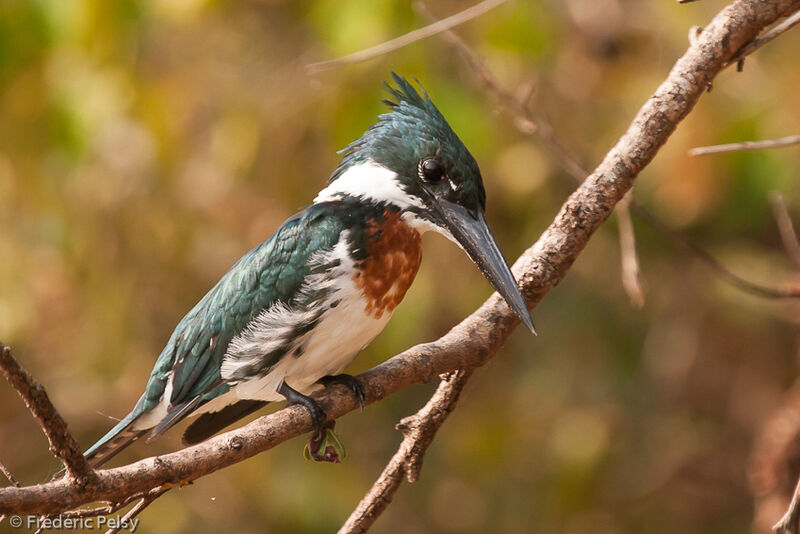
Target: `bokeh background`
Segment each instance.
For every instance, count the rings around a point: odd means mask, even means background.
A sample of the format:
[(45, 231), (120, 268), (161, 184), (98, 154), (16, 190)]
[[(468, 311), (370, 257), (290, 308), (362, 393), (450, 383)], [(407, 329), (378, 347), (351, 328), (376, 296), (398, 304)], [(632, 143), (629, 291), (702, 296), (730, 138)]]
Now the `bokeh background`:
[[(538, 238), (575, 185), (538, 138), (524, 135), (450, 46), (435, 37), (368, 62), (310, 75), (305, 66), (387, 40), (428, 23), (407, 2), (394, 0), (309, 2), (192, 0), (3, 0), (0, 4), (0, 338), (44, 385), (81, 443), (88, 446), (131, 408), (173, 326), (242, 253), (269, 236), (284, 219), (311, 201), (339, 160), (336, 151), (356, 137), (383, 111), (381, 82), (393, 71), (419, 78), (481, 165), (488, 194), (488, 220), (511, 261)], [(613, 219), (598, 232), (565, 279), (533, 312), (540, 336), (517, 331), (496, 358), (476, 374), (427, 455), (421, 481), (403, 487), (373, 532), (737, 533), (750, 531), (755, 508), (751, 481), (754, 443), (798, 373), (798, 304), (757, 298), (732, 288), (649, 226), (634, 220), (647, 299), (643, 309), (634, 309), (621, 287), (618, 234)], [(631, 0), (510, 1), (457, 30), (511, 90), (531, 94), (530, 108), (548, 117), (563, 143), (589, 168), (597, 164), (686, 47), (689, 27), (706, 23), (726, 2), (709, 0), (688, 4)], [(726, 70), (636, 183), (636, 198), (747, 279), (777, 286), (798, 281), (798, 273), (784, 252), (768, 200), (769, 191), (781, 192), (800, 221), (799, 148), (692, 158), (689, 147), (800, 134), (799, 68), (800, 29), (782, 36), (747, 60), (743, 73)], [(411, 388), (339, 421), (338, 430), (351, 456), (339, 466), (304, 461), (301, 438), (161, 497), (142, 516), (142, 533), (234, 532), (314, 533), (335, 531), (366, 491), (402, 439), (394, 422), (418, 409), (433, 390), (434, 385)], [(481, 303), (491, 288), (459, 250), (433, 234), (425, 237), (425, 259), (415, 284), (385, 331), (351, 364), (358, 373), (413, 344), (435, 339)], [(0, 382), (0, 458), (25, 484), (41, 481), (57, 467), (36, 424), (10, 386)], [(180, 428), (151, 445), (135, 444), (113, 464), (178, 449)], [(468, 7), (471, 3), (447, 0), (428, 6), (442, 17)]]

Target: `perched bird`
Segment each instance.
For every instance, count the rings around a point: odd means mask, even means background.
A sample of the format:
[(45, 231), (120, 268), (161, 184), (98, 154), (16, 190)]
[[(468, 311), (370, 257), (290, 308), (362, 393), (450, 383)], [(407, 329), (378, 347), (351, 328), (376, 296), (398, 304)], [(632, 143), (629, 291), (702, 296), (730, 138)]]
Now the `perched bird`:
[(420, 95), (406, 79), (392, 73), (396, 88), (385, 84), (394, 99), (383, 101), (391, 108), (357, 140), (343, 150), (343, 158), (311, 206), (290, 217), (271, 237), (241, 257), (212, 289), (180, 321), (157, 360), (143, 394), (131, 412), (85, 453), (91, 465), (98, 466), (144, 434), (148, 442), (187, 416), (199, 415), (183, 434), (185, 443), (198, 443), (271, 401), (298, 402), (309, 409), (318, 435), (322, 430), (327, 415), (308, 394), (321, 384), (344, 383), (363, 401), (361, 386), (352, 376), (340, 374), (356, 355), (383, 329), (414, 279), (421, 261), (420, 234), (433, 229), (461, 247), (531, 332), (534, 328), (525, 302), (485, 220), (485, 193), (478, 165), (425, 92)]

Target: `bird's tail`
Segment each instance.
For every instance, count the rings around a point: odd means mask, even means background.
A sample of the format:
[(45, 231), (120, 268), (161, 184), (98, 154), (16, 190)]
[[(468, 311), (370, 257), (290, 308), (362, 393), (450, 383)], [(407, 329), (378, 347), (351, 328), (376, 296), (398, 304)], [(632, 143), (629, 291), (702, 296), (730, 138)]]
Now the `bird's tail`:
[(132, 411), (121, 420), (109, 431), (88, 449), (85, 451), (84, 456), (92, 468), (96, 468), (107, 462), (115, 455), (142, 436), (148, 430), (134, 428), (134, 423), (143, 413), (142, 407), (144, 400), (144, 395), (137, 403)]
[(139, 416), (135, 410), (124, 418), (83, 454), (92, 468), (96, 468), (105, 463), (122, 450), (143, 435), (149, 429), (137, 429), (133, 427), (134, 423)]
[[(147, 429), (142, 430), (134, 429), (133, 425), (136, 420), (141, 414), (135, 409), (125, 417), (99, 440), (84, 452), (84, 456), (93, 469), (101, 466), (147, 431)], [(65, 469), (61, 468), (51, 476), (50, 480), (55, 480), (60, 478), (65, 474)]]

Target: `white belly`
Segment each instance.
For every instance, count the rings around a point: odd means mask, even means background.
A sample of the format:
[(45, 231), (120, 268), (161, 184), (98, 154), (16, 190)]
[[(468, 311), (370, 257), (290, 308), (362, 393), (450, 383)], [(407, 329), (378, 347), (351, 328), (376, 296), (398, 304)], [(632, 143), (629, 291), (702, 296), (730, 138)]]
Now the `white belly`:
[(264, 377), (242, 382), (235, 386), (232, 391), (241, 399), (254, 399), (270, 401), (283, 400), (282, 396), (276, 391), (282, 380), (301, 393), (309, 393), (315, 389), (315, 383), (322, 377), (340, 373), (364, 347), (372, 341), (385, 326), (391, 315), (387, 313), (378, 319), (366, 313), (364, 299), (353, 285), (352, 280), (345, 280), (347, 287), (341, 287), (334, 297), (341, 300), (336, 307), (328, 310), (318, 326), (310, 333), (303, 353), (298, 357), (288, 353)]

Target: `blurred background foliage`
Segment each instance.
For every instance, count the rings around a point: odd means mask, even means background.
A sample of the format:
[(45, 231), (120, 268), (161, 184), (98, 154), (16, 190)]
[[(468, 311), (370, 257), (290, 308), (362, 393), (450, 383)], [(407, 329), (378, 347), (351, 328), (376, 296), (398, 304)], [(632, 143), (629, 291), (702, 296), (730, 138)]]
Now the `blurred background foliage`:
[[(0, 15), (0, 338), (44, 385), (81, 443), (88, 446), (133, 406), (172, 327), (241, 254), (270, 235), (285, 218), (310, 202), (338, 161), (336, 151), (360, 134), (383, 109), (381, 83), (393, 71), (418, 77), (482, 166), (488, 195), (488, 219), (511, 260), (537, 239), (574, 185), (536, 137), (525, 137), (445, 41), (432, 38), (368, 62), (309, 76), (304, 66), (376, 44), (425, 24), (407, 2), (394, 0), (309, 2), (193, 0), (2, 0)], [(374, 532), (443, 532), (747, 532), (754, 513), (747, 477), (754, 438), (798, 372), (797, 304), (755, 298), (730, 287), (652, 229), (635, 220), (647, 300), (643, 310), (633, 309), (621, 287), (616, 224), (603, 226), (562, 283), (534, 311), (539, 337), (517, 331), (497, 358), (476, 374), (427, 456), (421, 482), (404, 486)], [(687, 5), (631, 0), (512, 1), (457, 29), (503, 83), (515, 90), (534, 87), (531, 107), (551, 120), (560, 138), (590, 168), (597, 164), (686, 47), (688, 28), (708, 21), (726, 2), (706, 0)], [(793, 31), (748, 58), (743, 72), (725, 71), (637, 182), (636, 198), (741, 275), (776, 286), (798, 279), (781, 244), (766, 196), (775, 189), (786, 196), (796, 218), (799, 212), (798, 148), (693, 158), (686, 151), (693, 146), (800, 134), (799, 30)], [(163, 496), (143, 514), (139, 532), (330, 532), (340, 526), (402, 439), (393, 423), (422, 406), (432, 386), (411, 388), (344, 419), (337, 426), (351, 456), (340, 466), (303, 461), (301, 439)], [(437, 236), (427, 236), (422, 271), (390, 325), (349, 368), (357, 373), (418, 342), (435, 339), (487, 298), (490, 288), (460, 251)], [(57, 467), (38, 428), (10, 387), (0, 383), (0, 456), (22, 482), (39, 482)], [(115, 464), (179, 448), (178, 429), (151, 445), (132, 446)], [(429, 6), (443, 17), (472, 3), (447, 0)]]

